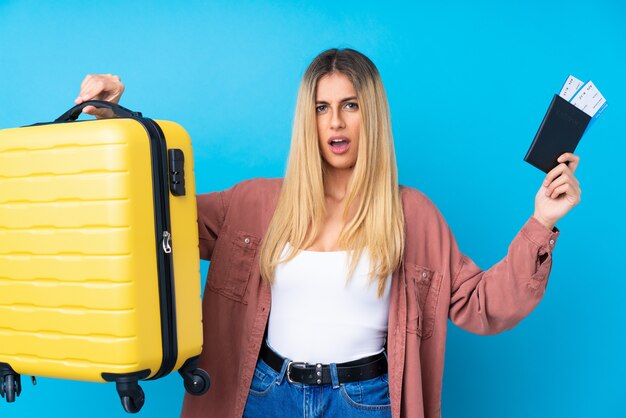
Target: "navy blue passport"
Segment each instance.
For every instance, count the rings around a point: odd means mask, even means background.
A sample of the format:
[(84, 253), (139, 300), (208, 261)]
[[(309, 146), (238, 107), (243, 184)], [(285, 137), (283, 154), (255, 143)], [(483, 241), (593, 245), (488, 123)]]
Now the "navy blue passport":
[(559, 96), (555, 94), (546, 114), (524, 159), (525, 161), (547, 173), (558, 165), (557, 158), (567, 151), (573, 153), (591, 120), (590, 116)]

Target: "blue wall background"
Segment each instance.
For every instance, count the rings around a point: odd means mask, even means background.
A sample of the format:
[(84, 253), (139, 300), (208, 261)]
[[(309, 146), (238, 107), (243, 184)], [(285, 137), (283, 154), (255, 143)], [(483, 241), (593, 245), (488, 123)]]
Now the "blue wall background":
[[(119, 73), (127, 87), (122, 104), (152, 117), (177, 121), (189, 131), (194, 142), (198, 191), (220, 190), (246, 178), (281, 176), (285, 167), (298, 82), (308, 63), (319, 52), (330, 47), (354, 47), (371, 57), (381, 72), (390, 99), (401, 183), (421, 189), (437, 204), (451, 226), (463, 251), (485, 269), (503, 257), (513, 236), (532, 213), (534, 197), (544, 174), (522, 161), (550, 101), (568, 74), (595, 81), (611, 105), (587, 133), (576, 151), (582, 158), (577, 174), (583, 190), (582, 202), (557, 225), (562, 231), (546, 296), (536, 310), (513, 331), (490, 337), (478, 337), (450, 325), (443, 393), (443, 417), (624, 417), (626, 408), (626, 340), (624, 333), (626, 279), (623, 266), (624, 206), (624, 115), (626, 47), (626, 5), (622, 0), (493, 2), (449, 0), (444, 2), (307, 2), (303, 1), (185, 2), (70, 2), (0, 1), (0, 129), (51, 120), (71, 106), (86, 73)], [(0, 416), (59, 416), (124, 417), (113, 386), (41, 378), (36, 389), (27, 384), (16, 404), (0, 403)], [(148, 398), (140, 417), (174, 417), (179, 412), (183, 394), (181, 379), (176, 375), (143, 385)]]

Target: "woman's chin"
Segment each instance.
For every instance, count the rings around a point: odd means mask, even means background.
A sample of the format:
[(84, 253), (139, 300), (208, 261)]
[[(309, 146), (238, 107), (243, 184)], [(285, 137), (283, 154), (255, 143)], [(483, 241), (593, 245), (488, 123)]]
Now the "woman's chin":
[(350, 171), (354, 170), (355, 162), (351, 161), (325, 161), (325, 169), (328, 171)]

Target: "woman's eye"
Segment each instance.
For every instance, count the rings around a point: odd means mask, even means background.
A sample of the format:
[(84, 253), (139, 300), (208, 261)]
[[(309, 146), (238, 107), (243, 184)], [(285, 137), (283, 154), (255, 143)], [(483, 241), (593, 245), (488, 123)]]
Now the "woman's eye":
[(358, 104), (354, 102), (348, 102), (350, 103), (346, 103), (345, 107), (350, 110), (357, 110), (358, 108)]
[(321, 105), (316, 107), (316, 112), (319, 113), (324, 112), (326, 109), (326, 105)]

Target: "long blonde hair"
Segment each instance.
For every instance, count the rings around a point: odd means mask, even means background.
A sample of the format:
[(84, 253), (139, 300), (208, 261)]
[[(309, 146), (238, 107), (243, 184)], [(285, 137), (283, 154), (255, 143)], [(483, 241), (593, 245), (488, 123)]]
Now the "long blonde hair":
[[(388, 102), (379, 73), (372, 61), (362, 54), (352, 49), (330, 49), (319, 54), (311, 63), (304, 74), (298, 93), (288, 164), (278, 203), (260, 250), (260, 265), (262, 278), (272, 284), (277, 265), (292, 259), (298, 252), (311, 246), (317, 236), (326, 212), (324, 189), (324, 163), (319, 149), (315, 107), (317, 82), (323, 77), (335, 72), (343, 74), (351, 80), (356, 91), (361, 115), (361, 126), (357, 159), (348, 187), (345, 209), (343, 214), (344, 224), (340, 234), (338, 244), (341, 248), (351, 250), (349, 272), (350, 278), (363, 251), (367, 249), (371, 261), (369, 274), (371, 280), (378, 279), (378, 295), (382, 295), (385, 288), (387, 276), (398, 268), (402, 257), (404, 246), (404, 220), (399, 189)], [(357, 209), (353, 216), (349, 218), (348, 210), (355, 205)], [(282, 259), (283, 250), (288, 243), (290, 247)]]

